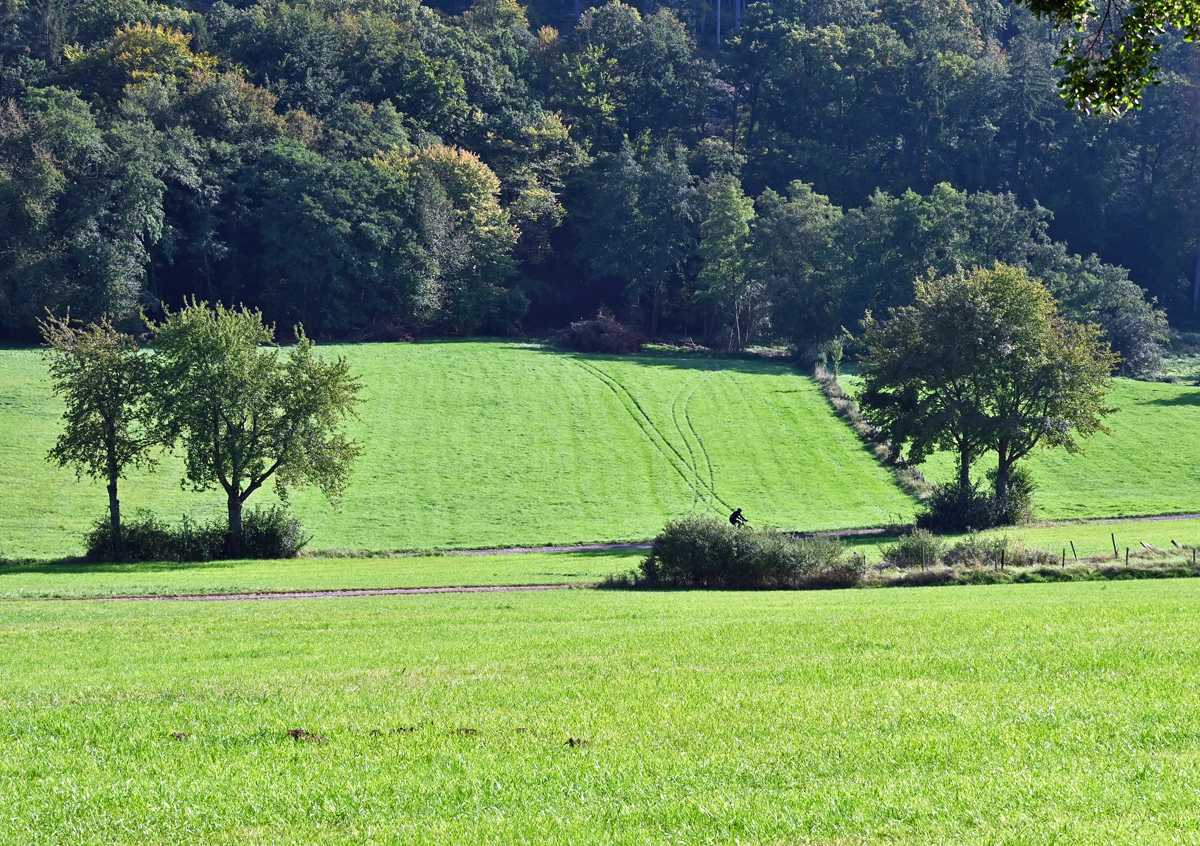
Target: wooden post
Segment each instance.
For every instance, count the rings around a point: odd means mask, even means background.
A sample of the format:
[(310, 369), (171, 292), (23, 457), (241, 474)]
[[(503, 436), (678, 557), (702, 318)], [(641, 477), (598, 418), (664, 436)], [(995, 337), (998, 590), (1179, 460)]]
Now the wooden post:
[(1119, 555), (1118, 548), (1115, 539), (1115, 533), (1111, 533), (1111, 535), (1114, 551), (1114, 559), (1118, 559)]
[(1127, 546), (1125, 556), (1125, 565), (1128, 566), (1129, 560), (1129, 549)]
[(1000, 568), (1003, 570), (1005, 567), (1005, 550), (1002, 548), (1000, 558)]
[(1077, 562), (1078, 561), (1078, 557), (1074, 543), (1071, 541), (1070, 543), (1074, 560)]
[(1193, 549), (1193, 566), (1195, 566), (1197, 561), (1197, 550), (1194, 546)]
[(1065, 547), (1062, 552), (1062, 560), (1061, 567), (1065, 569), (1065, 551), (1066, 553)]

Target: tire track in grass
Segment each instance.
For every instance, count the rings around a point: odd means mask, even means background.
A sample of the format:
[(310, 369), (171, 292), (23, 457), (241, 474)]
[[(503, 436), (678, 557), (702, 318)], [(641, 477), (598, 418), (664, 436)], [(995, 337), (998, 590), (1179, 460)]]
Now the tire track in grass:
[[(693, 439), (706, 465), (708, 479), (707, 488), (713, 498), (703, 503), (711, 510), (717, 511), (714, 500), (719, 501), (715, 493), (715, 477), (710, 457), (690, 418), (690, 402), (698, 389), (718, 371), (710, 370), (693, 384), (683, 403), (683, 416), (686, 426), (680, 423), (678, 405), (678, 401), (687, 387), (682, 388), (673, 401), (671, 407), (673, 420), (681, 438), (687, 446), (692, 459), (691, 468), (703, 482), (700, 461), (692, 444)], [(690, 432), (691, 438), (687, 437)]]
[[(673, 422), (678, 433), (682, 439), (690, 457), (690, 461), (685, 460), (685, 463), (693, 473), (697, 473), (697, 463), (694, 449), (688, 440), (679, 424), (676, 409), (678, 403), (684, 392), (688, 387), (688, 383), (684, 381), (672, 399), (670, 406)], [(693, 497), (692, 508), (694, 511), (698, 503), (704, 502), (697, 489), (693, 485)]]
[(658, 429), (651, 418), (630, 391), (616, 379), (593, 365), (572, 357), (571, 361), (595, 377), (610, 389), (645, 435), (696, 496), (704, 497), (697, 485), (703, 488), (717, 501), (725, 504), (690, 465), (687, 460), (680, 452)]
[[(684, 382), (673, 398), (670, 407), (673, 422), (676, 430), (687, 449), (690, 460), (688, 464), (689, 468), (697, 477), (703, 481), (696, 449), (688, 436), (688, 432), (680, 422), (679, 409), (680, 400), (684, 397), (685, 390), (691, 389), (683, 403), (685, 416), (687, 405), (698, 386), (710, 376), (711, 372), (702, 376), (694, 383)], [(700, 503), (709, 509), (716, 510), (711, 500), (703, 496), (697, 491), (693, 501), (693, 507)], [(710, 472), (708, 491), (715, 491)], [(697, 440), (697, 444), (703, 452), (703, 445)], [(693, 439), (696, 433), (692, 429)]]

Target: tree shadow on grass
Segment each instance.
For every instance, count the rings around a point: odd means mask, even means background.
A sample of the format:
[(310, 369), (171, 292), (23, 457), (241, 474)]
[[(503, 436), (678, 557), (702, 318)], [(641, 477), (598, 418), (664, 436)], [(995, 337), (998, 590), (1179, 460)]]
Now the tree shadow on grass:
[(649, 367), (663, 367), (681, 370), (728, 371), (752, 374), (789, 373), (793, 375), (808, 376), (789, 359), (716, 352), (690, 353), (685, 351), (647, 351), (626, 355), (595, 353), (581, 353), (548, 345), (533, 348), (523, 347), (538, 353), (585, 362), (619, 361)]
[(1145, 405), (1171, 407), (1193, 407), (1200, 406), (1200, 390), (1193, 389), (1175, 395), (1170, 397), (1162, 397), (1147, 401)]
[(108, 573), (113, 574), (137, 574), (200, 570), (209, 569), (213, 570), (230, 569), (245, 561), (241, 560), (223, 560), (192, 562), (152, 561), (122, 562), (95, 562), (79, 558), (39, 561), (21, 561), (0, 563), (0, 579), (6, 576), (37, 574), (59, 575)]

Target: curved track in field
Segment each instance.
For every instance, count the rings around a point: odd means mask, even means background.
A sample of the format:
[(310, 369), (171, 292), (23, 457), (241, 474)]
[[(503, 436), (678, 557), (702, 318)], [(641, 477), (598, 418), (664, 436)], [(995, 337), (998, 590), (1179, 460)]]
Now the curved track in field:
[(709, 501), (699, 500), (712, 510), (717, 510), (714, 501), (719, 502), (728, 510), (733, 510), (715, 495), (715, 477), (710, 456), (690, 417), (690, 404), (695, 394), (704, 383), (717, 372), (709, 371), (691, 385), (682, 405), (683, 424), (680, 423), (679, 401), (689, 386), (685, 384), (677, 393), (672, 402), (671, 407), (673, 422), (691, 457), (691, 469), (702, 482), (703, 478), (697, 451), (703, 459), (707, 475), (707, 488), (713, 498)]
[[(599, 368), (583, 360), (572, 357), (571, 361), (605, 385), (609, 389), (652, 444), (692, 491), (695, 501), (715, 501), (729, 510), (729, 507), (716, 492), (711, 479), (705, 479), (699, 471), (694, 454), (691, 461), (659, 429), (652, 418), (633, 394), (619, 381)], [(685, 449), (690, 452), (692, 448), (684, 436)]]

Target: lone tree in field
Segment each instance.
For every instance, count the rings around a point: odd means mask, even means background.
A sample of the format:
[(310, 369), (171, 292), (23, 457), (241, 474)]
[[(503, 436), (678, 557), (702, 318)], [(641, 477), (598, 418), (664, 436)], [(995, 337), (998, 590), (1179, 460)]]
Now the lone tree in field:
[(226, 553), (235, 558), (241, 551), (242, 507), (247, 499), (271, 477), (282, 499), (290, 487), (313, 483), (332, 500), (345, 489), (351, 464), (361, 451), (339, 428), (357, 403), (360, 386), (343, 357), (329, 363), (314, 356), (312, 343), (297, 326), (298, 343), (285, 354), (263, 345), (273, 344), (274, 329), (263, 324), (261, 312), (194, 301), (156, 326), (155, 348), (161, 360), (155, 406), (167, 443), (183, 439), (187, 482), (200, 492), (219, 484), (227, 496), (229, 527)]
[(154, 462), (148, 450), (159, 442), (153, 435), (146, 399), (152, 382), (153, 364), (140, 352), (133, 336), (116, 331), (107, 318), (85, 327), (71, 321), (69, 315), (62, 318), (51, 316), (39, 321), (54, 392), (65, 401), (64, 428), (47, 458), (60, 466), (74, 468), (76, 473), (107, 481), (112, 544), (119, 556), (122, 545), (118, 481), (131, 466), (152, 466)]
[(970, 466), (987, 451), (997, 452), (996, 498), (1006, 501), (1011, 467), (1040, 444), (1080, 452), (1079, 440), (1104, 429), (1101, 419), (1116, 410), (1103, 405), (1117, 358), (1099, 336), (1099, 327), (1065, 321), (1047, 289), (1019, 268), (1001, 265), (917, 282), (915, 303), (890, 311), (886, 321), (868, 314), (863, 322), (866, 353), (862, 360), (863, 385), (858, 399), (864, 410), (898, 449), (906, 446), (909, 460), (918, 464), (938, 448), (956, 453), (960, 490), (970, 489)]

